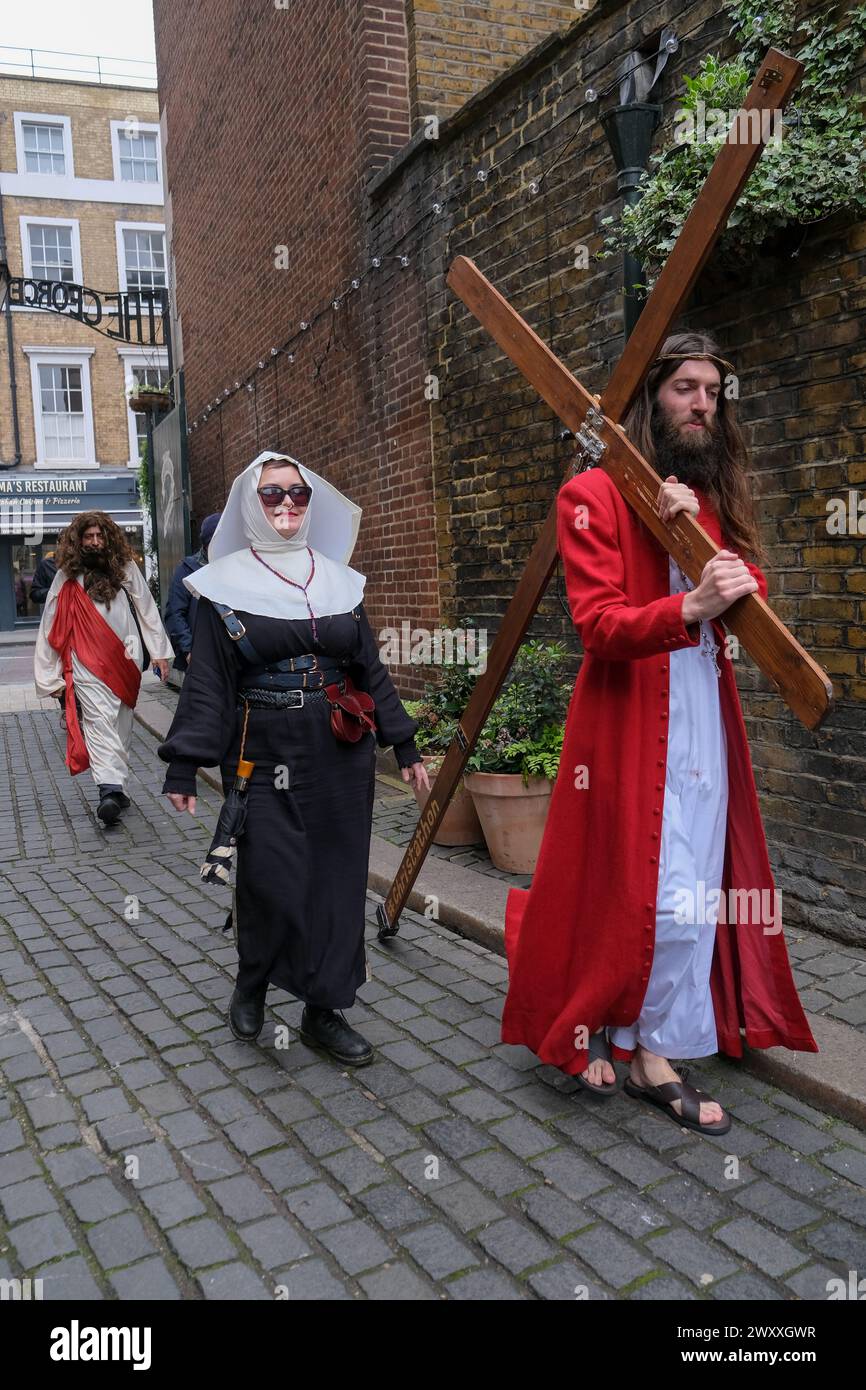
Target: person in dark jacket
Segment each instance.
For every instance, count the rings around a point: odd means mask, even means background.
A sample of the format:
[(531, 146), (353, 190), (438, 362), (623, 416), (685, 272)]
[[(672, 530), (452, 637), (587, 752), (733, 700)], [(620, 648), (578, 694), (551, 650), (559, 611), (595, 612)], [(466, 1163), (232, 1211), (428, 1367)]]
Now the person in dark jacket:
[(165, 611), (165, 626), (175, 651), (174, 669), (185, 671), (188, 667), (198, 598), (183, 584), (184, 579), (208, 563), (208, 547), (222, 513), (217, 512), (206, 517), (200, 527), (200, 548), (196, 553), (186, 556), (176, 569), (172, 579)]
[(57, 567), (54, 557), (54, 551), (39, 560), (30, 587), (30, 597), (32, 602), (37, 605), (41, 605), (45, 603), (50, 588), (57, 572)]

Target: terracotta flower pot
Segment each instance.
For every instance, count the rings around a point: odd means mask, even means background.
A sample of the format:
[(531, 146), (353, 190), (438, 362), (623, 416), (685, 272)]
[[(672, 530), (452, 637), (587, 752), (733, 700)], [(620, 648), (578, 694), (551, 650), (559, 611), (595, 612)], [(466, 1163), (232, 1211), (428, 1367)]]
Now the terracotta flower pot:
[(473, 799), (492, 861), (496, 867), (512, 873), (527, 874), (534, 872), (543, 835), (553, 783), (543, 776), (530, 778), (527, 787), (519, 773), (511, 774), (473, 772), (465, 776), (465, 784)]
[[(482, 828), (471, 797), (465, 787), (465, 782), (461, 780), (433, 839), (433, 843), (445, 846), (481, 844), (484, 839)], [(443, 755), (422, 755), (423, 762), (428, 771), (432, 785), (443, 759)], [(420, 810), (425, 806), (429, 793), (423, 789), (414, 788), (414, 794)]]

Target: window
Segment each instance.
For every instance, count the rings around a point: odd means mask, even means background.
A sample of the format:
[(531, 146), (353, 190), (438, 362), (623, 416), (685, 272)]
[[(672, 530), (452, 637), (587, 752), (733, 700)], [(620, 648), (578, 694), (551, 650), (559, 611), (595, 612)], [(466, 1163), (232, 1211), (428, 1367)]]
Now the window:
[(72, 243), (72, 231), (70, 227), (58, 225), (30, 224), (28, 228), (30, 243), (31, 278), (38, 279), (73, 281), (74, 275)]
[(26, 122), (23, 126), (23, 145), (25, 157), (25, 172), (31, 173), (64, 175), (66, 173), (63, 129), (61, 125), (46, 125)]
[[(132, 384), (136, 386), (146, 385), (159, 387), (168, 385), (169, 377), (167, 368), (158, 367), (133, 366), (131, 374)], [(134, 412), (133, 417), (135, 422), (136, 440), (136, 457), (140, 457), (142, 442), (146, 443), (147, 435), (147, 420), (144, 412)]]
[(25, 112), (14, 112), (14, 120), (18, 174), (55, 177), (72, 177), (74, 172), (73, 166), (70, 117), (62, 115)]
[(24, 351), (30, 359), (37, 455), (35, 466), (47, 468), (60, 466), (96, 467), (90, 385), (89, 360), (95, 349), (78, 349), (25, 347)]
[(158, 144), (156, 134), (148, 132), (142, 132), (135, 136), (119, 133), (121, 181), (158, 182)]
[(160, 155), (158, 127), (147, 127), (131, 120), (123, 123), (113, 122), (112, 127), (115, 155), (115, 176), (119, 181), (132, 182), (160, 183)]
[(20, 220), (22, 256), (25, 277), (30, 279), (81, 283), (82, 279), (79, 226), (78, 222), (54, 218), (41, 218), (22, 216)]
[(30, 543), (25, 540), (12, 539), (11, 548), (12, 573), (15, 601), (15, 622), (38, 623), (42, 607), (31, 597), (31, 587), (36, 569), (43, 557), (49, 552), (55, 550), (56, 542), (46, 539), (43, 532), (43, 541), (39, 544)]
[[(134, 346), (119, 346), (117, 350), (123, 366), (125, 392), (127, 396), (138, 385), (167, 386), (170, 380), (168, 368), (168, 354), (166, 349)], [(142, 412), (133, 412), (130, 408), (127, 413), (129, 437), (129, 466), (137, 468), (140, 462), (142, 441), (146, 441), (147, 434), (146, 415)]]
[(145, 224), (117, 224), (119, 269), (121, 287), (127, 291), (150, 290), (167, 287), (164, 227)]
[(41, 412), (46, 461), (83, 460), (86, 452), (81, 368), (76, 366), (49, 364), (38, 364)]

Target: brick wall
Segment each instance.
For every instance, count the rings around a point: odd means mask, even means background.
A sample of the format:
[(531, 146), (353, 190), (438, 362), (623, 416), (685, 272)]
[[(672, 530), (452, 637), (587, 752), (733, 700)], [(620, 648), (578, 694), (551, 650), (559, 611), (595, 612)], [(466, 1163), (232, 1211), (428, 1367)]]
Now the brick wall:
[[(203, 27), (199, 7), (188, 0), (156, 1), (155, 22), (173, 215), (178, 300), (184, 323), (184, 370), (188, 417), (192, 422), (228, 385), (233, 395), (189, 436), (194, 512), (200, 517), (220, 506), (233, 477), (262, 449), (276, 446), (322, 473), (360, 504), (364, 512), (353, 565), (368, 575), (367, 604), (373, 628), (394, 625), (407, 613), (430, 625), (438, 612), (429, 441), (429, 406), (423, 396), (424, 318), (416, 267), (405, 271), (392, 255), (374, 273), (366, 209), (365, 180), (409, 139), (406, 31), (402, 4), (330, 0), (260, 13), (254, 23), (243, 0), (213, 0)], [(359, 273), (363, 283), (332, 313), (329, 301)], [(294, 333), (295, 361), (270, 355)], [(289, 269), (274, 268), (278, 246), (289, 246)], [(255, 368), (255, 391), (232, 388)], [(323, 306), (324, 314), (303, 334), (298, 324)]]
[[(439, 139), (417, 147), (378, 179), (373, 206), (376, 231), (385, 239), (439, 200), (444, 212), (424, 225), (413, 254), (422, 261), (430, 369), (441, 377), (433, 433), (440, 590), (448, 622), (467, 615), (495, 632), (566, 466), (569, 446), (560, 439), (560, 424), (443, 283), (448, 267), (457, 253), (470, 256), (592, 392), (602, 390), (622, 349), (620, 262), (591, 260), (587, 270), (574, 269), (575, 246), (601, 247), (601, 218), (619, 210), (614, 164), (595, 109), (584, 106), (586, 85), (601, 89), (615, 79), (618, 59), (670, 23), (685, 37), (663, 91), (666, 115), (676, 107), (679, 73), (695, 73), (702, 52), (717, 50), (726, 33), (714, 4), (602, 5), (564, 35), (552, 37), (442, 127)], [(740, 372), (740, 414), (748, 440), (774, 608), (833, 678), (838, 702), (824, 728), (814, 736), (801, 727), (745, 655), (737, 666), (764, 819), (788, 925), (806, 924), (844, 940), (866, 941), (866, 811), (863, 702), (866, 695), (864, 539), (827, 536), (826, 502), (854, 487), (866, 499), (864, 355), (864, 225), (841, 216), (811, 228), (793, 260), (799, 235), (734, 278), (709, 267), (678, 327), (704, 327), (716, 334)], [(563, 638), (579, 660), (559, 566), (530, 631), (531, 635)], [(570, 136), (574, 145), (533, 196), (528, 185), (554, 163)], [(483, 184), (476, 172), (500, 164)]]
[[(454, 255), (470, 255), (592, 392), (602, 390), (622, 349), (621, 266), (613, 260), (575, 269), (575, 246), (601, 246), (600, 219), (619, 209), (614, 163), (585, 87), (613, 83), (620, 58), (672, 23), (683, 40), (665, 82), (666, 111), (675, 108), (679, 73), (696, 71), (701, 54), (722, 44), (728, 27), (714, 2), (604, 0), (566, 29), (563, 24), (444, 123), (434, 141), (421, 132), (419, 4), (410, 11), (412, 43), (401, 43), (400, 6), (297, 5), (290, 35), (271, 17), (249, 24), (238, 0), (215, 0), (201, 32), (190, 0), (156, 0), (156, 29), (168, 144), (190, 420), (262, 357), (255, 392), (237, 391), (190, 437), (196, 510), (219, 506), (227, 482), (258, 448), (276, 441), (350, 492), (366, 508), (355, 563), (368, 574), (373, 625), (429, 626), (471, 616), (493, 636), (561, 480), (569, 451), (553, 416), (444, 285)], [(864, 496), (862, 352), (863, 228), (842, 218), (811, 229), (796, 259), (764, 256), (736, 284), (707, 272), (680, 326), (705, 326), (718, 334), (741, 373), (741, 412), (751, 449), (774, 606), (834, 676), (838, 706), (820, 734), (805, 733), (745, 657), (737, 665), (765, 821), (788, 924), (802, 922), (845, 940), (866, 940), (866, 798), (863, 793), (864, 599), (861, 539), (826, 537), (825, 498), (861, 484)], [(338, 311), (298, 338), (296, 363), (265, 355), (378, 251), (388, 255)], [(532, 626), (533, 635), (563, 638), (580, 657), (558, 571)], [(440, 4), (442, 27), (426, 31), (444, 56), (456, 7)], [(273, 246), (289, 241), (295, 254), (291, 273), (273, 271)], [(395, 669), (403, 694), (418, 690), (419, 671)], [(411, 128), (413, 140), (386, 165), (387, 153)], [(528, 187), (546, 169), (540, 194)], [(477, 172), (501, 164), (483, 183)]]
[(21, 110), (43, 114), (69, 115), (71, 122), (75, 177), (109, 179), (114, 178), (109, 121), (135, 119), (148, 124), (158, 122), (158, 100), (156, 92), (147, 89), (49, 80), (17, 78), (0, 73), (0, 170), (16, 170), (16, 156), (13, 112)]
[(427, 114), (449, 115), (556, 29), (573, 24), (583, 11), (591, 8), (595, 0), (474, 0), (405, 0), (410, 44), (410, 83), (413, 124)]

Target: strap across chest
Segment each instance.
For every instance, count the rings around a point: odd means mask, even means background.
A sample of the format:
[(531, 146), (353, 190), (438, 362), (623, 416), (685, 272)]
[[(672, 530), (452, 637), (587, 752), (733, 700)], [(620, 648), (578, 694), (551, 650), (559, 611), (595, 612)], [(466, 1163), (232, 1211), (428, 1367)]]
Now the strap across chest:
[(272, 689), (311, 689), (320, 688), (344, 675), (349, 663), (321, 657), (315, 653), (308, 653), (274, 662), (266, 662), (257, 650), (247, 634), (245, 626), (229, 606), (211, 600), (213, 606), (223, 622), (229, 636), (236, 645), (249, 668), (241, 676), (241, 688), (257, 686)]

